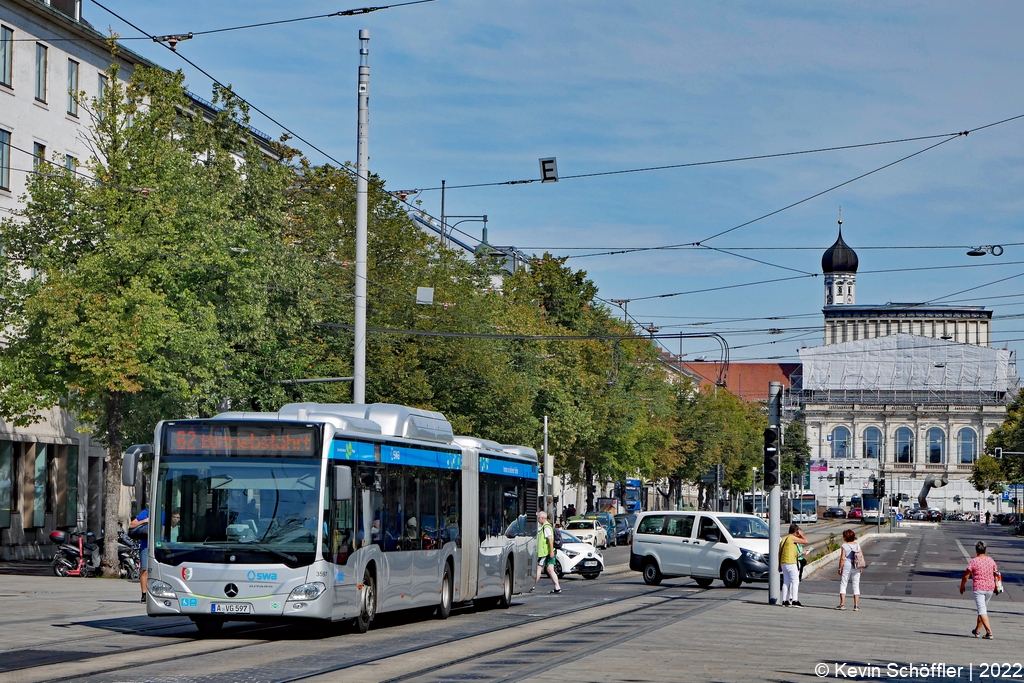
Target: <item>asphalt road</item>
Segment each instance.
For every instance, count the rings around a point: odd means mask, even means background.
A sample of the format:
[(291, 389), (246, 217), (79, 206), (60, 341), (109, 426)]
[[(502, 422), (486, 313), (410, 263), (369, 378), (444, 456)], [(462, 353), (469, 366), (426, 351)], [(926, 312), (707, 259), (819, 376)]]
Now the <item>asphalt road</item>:
[[(726, 590), (718, 583), (704, 591), (689, 580), (668, 580), (658, 587), (645, 586), (639, 575), (627, 570), (629, 547), (610, 548), (605, 554), (609, 570), (595, 582), (567, 576), (561, 595), (549, 595), (546, 579), (537, 593), (517, 596), (510, 610), (457, 608), (446, 622), (420, 611), (379, 617), (368, 634), (354, 634), (343, 627), (234, 624), (214, 638), (201, 639), (185, 619), (149, 619), (134, 599), (138, 586), (117, 581), (0, 576), (0, 682), (69, 681), (178, 681), (283, 683), (287, 681), (556, 681), (811, 680), (815, 660), (854, 645), (862, 658), (886, 656), (913, 646), (913, 657), (940, 658), (980, 642), (968, 637), (973, 603), (957, 594), (959, 577), (976, 540), (984, 537), (1003, 570), (1008, 589), (992, 619), (1007, 639), (984, 644), (1004, 658), (1023, 651), (1024, 601), (1024, 540), (1008, 536), (1007, 530), (957, 523), (903, 528), (907, 535), (864, 544), (869, 563), (862, 584), (866, 609), (859, 616), (843, 615), (843, 632), (832, 632), (837, 576), (829, 566), (801, 585), (801, 601), (812, 609), (796, 610), (768, 606), (764, 584)], [(814, 536), (824, 538), (845, 524), (807, 525)], [(793, 627), (803, 649), (789, 647)]]

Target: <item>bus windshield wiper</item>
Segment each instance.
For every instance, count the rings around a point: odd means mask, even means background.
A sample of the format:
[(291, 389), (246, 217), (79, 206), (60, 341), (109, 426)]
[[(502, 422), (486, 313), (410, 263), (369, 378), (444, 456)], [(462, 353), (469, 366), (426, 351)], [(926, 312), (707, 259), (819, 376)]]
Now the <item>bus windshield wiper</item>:
[(271, 553), (293, 563), (297, 562), (297, 557), (279, 550), (271, 546), (253, 542), (255, 543), (245, 543), (241, 544), (245, 549), (254, 548)]
[(175, 558), (187, 555), (198, 551), (207, 549), (205, 543), (199, 546), (187, 549), (177, 551), (169, 554), (165, 556), (165, 560), (171, 560)]

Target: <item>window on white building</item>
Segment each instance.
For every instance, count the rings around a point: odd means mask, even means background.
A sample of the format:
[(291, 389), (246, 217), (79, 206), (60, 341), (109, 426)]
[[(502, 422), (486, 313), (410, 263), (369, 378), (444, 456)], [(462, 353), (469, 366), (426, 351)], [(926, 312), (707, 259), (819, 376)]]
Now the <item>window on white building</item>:
[(863, 438), (863, 457), (876, 459), (881, 457), (882, 447), (882, 431), (876, 427), (869, 427), (864, 431)]
[(78, 164), (77, 158), (69, 154), (65, 154), (65, 168), (72, 172), (73, 174), (77, 172)]
[(928, 458), (927, 462), (930, 464), (940, 464), (944, 462), (945, 438), (944, 432), (939, 428), (930, 428), (926, 434)]
[(33, 169), (38, 171), (42, 165), (46, 162), (46, 147), (44, 144), (36, 142), (33, 149)]
[(13, 34), (13, 30), (6, 26), (0, 26), (0, 84), (9, 87), (13, 86), (12, 78), (13, 72), (13, 49), (14, 45)]
[(900, 463), (913, 463), (914, 438), (913, 431), (906, 427), (901, 427), (895, 431), (895, 462)]
[(78, 105), (77, 98), (79, 70), (79, 62), (70, 59), (68, 60), (67, 83), (68, 96), (67, 101), (67, 113), (74, 116), (78, 116)]
[(831, 453), (831, 458), (846, 458), (850, 457), (850, 445), (851, 435), (850, 430), (843, 426), (837, 426), (832, 430)]
[(10, 151), (11, 133), (4, 130), (0, 130), (0, 189), (10, 190)]
[(969, 464), (973, 463), (977, 456), (977, 434), (972, 428), (962, 428), (958, 434), (958, 454), (960, 463)]
[(48, 48), (42, 44), (36, 43), (36, 50), (35, 75), (35, 99), (42, 102), (46, 102), (47, 92), (47, 77), (48, 55)]

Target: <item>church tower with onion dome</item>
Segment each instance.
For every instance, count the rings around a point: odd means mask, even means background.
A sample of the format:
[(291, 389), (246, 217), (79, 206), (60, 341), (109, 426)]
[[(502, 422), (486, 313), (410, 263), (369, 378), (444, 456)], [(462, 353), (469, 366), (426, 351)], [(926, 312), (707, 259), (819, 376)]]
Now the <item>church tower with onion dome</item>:
[(843, 240), (841, 229), (843, 219), (839, 219), (839, 233), (836, 242), (823, 254), (821, 264), (824, 276), (825, 296), (825, 307), (848, 305), (854, 305), (856, 301), (856, 275), (859, 264), (857, 254)]

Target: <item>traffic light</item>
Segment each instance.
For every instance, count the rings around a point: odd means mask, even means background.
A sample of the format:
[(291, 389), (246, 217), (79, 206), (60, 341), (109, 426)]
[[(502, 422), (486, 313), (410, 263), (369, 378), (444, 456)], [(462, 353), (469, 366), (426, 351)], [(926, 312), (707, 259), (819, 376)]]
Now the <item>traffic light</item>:
[(882, 479), (878, 479), (877, 484), (878, 488), (878, 492), (877, 496), (880, 498), (884, 497), (886, 493), (886, 485), (885, 480), (883, 477)]
[(778, 428), (774, 427), (768, 427), (764, 432), (764, 485), (765, 489), (771, 489), (779, 484), (779, 460), (778, 439), (779, 437)]
[(841, 486), (845, 484), (845, 470), (839, 470), (837, 474), (837, 484)]

